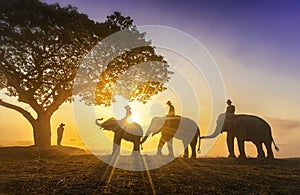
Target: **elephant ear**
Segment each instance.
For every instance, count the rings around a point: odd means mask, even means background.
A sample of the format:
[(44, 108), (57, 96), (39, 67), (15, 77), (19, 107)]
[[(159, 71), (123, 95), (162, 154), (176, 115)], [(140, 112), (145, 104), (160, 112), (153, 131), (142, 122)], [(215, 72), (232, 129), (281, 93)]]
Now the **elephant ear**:
[(241, 122), (238, 120), (233, 120), (232, 125), (233, 123), (233, 127), (240, 127), (241, 126)]

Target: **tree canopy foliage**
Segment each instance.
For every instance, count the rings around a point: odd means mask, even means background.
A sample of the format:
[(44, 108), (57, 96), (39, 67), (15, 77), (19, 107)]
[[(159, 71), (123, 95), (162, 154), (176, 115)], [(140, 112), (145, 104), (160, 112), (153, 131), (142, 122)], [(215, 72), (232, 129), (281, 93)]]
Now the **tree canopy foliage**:
[[(78, 73), (78, 68), (83, 64), (86, 77), (79, 77), (78, 81), (84, 84), (87, 80), (98, 83), (96, 91), (92, 92), (88, 90), (76, 93), (86, 104), (110, 105), (114, 95), (120, 95), (130, 100), (136, 99), (143, 102), (147, 101), (153, 95), (164, 89), (163, 84), (169, 80), (168, 66), (163, 57), (156, 54), (151, 42), (145, 39), (145, 34), (138, 31), (133, 24), (133, 20), (129, 17), (124, 17), (118, 11), (107, 17), (106, 21), (101, 23), (90, 20), (87, 15), (78, 12), (76, 8), (71, 6), (61, 7), (57, 4), (48, 5), (37, 0), (0, 0), (0, 89), (6, 89), (6, 96), (17, 97), (18, 101), (28, 104), (37, 114), (36, 118), (22, 107), (0, 100), (0, 105), (13, 109), (21, 113), (33, 126), (36, 145), (50, 145), (50, 118), (63, 102), (72, 101), (74, 80)], [(124, 89), (113, 92), (120, 77), (131, 67), (147, 61), (161, 61), (161, 66), (149, 66), (149, 71), (155, 72), (161, 78), (159, 82), (148, 82), (136, 85), (129, 91)], [(143, 42), (144, 47), (118, 52), (118, 45), (107, 45), (101, 54), (91, 55), (88, 63), (82, 63), (88, 53), (104, 38), (114, 33), (126, 29), (134, 34), (135, 40)], [(108, 56), (113, 51), (118, 57), (112, 58), (106, 67), (103, 63), (91, 63), (96, 61), (103, 62), (104, 56)], [(135, 74), (137, 79), (142, 80), (144, 73)]]

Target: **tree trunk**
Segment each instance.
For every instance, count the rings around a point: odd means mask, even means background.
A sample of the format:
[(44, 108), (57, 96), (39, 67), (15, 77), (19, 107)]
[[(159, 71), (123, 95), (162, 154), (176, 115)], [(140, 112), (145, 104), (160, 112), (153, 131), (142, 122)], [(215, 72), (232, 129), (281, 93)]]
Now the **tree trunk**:
[(43, 115), (39, 115), (37, 119), (35, 121), (33, 125), (32, 123), (33, 129), (34, 141), (34, 145), (38, 147), (42, 147), (46, 148), (51, 146), (51, 129), (50, 122), (51, 116), (45, 115), (47, 114), (41, 114)]
[[(34, 144), (35, 146), (40, 147), (50, 147), (51, 145), (51, 131), (50, 122), (52, 114), (57, 110), (60, 104), (56, 104), (52, 107), (51, 111), (42, 111), (42, 109), (38, 109), (35, 107), (38, 110), (35, 110), (38, 115), (37, 119), (34, 119), (30, 113), (24, 109), (20, 107), (6, 102), (0, 99), (0, 105), (10, 109), (12, 109), (20, 113), (21, 114), (29, 121), (33, 128)], [(34, 105), (30, 107), (34, 108)]]

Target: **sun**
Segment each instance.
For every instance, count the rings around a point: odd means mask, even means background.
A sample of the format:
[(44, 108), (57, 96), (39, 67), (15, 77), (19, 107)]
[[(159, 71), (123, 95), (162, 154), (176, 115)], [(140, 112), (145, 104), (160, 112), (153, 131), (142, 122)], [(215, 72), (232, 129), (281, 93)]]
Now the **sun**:
[(127, 119), (127, 123), (133, 123), (134, 122), (138, 123), (139, 122), (139, 118), (138, 115), (132, 114), (130, 118), (129, 116)]

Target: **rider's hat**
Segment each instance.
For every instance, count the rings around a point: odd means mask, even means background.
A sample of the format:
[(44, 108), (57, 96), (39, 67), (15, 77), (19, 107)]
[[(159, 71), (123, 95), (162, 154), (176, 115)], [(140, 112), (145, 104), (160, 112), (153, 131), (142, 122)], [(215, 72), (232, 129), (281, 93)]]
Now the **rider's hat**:
[(229, 98), (227, 101), (227, 104), (229, 104), (229, 106), (232, 102)]

